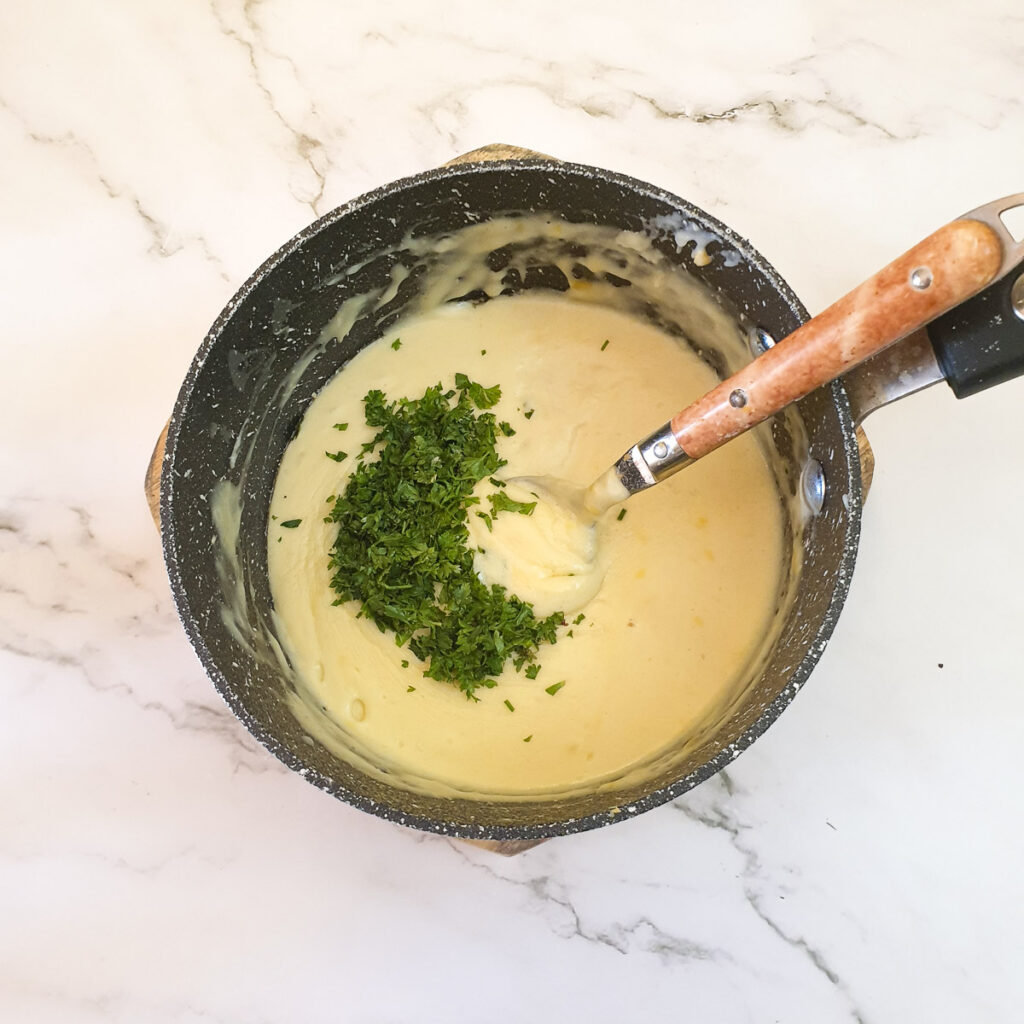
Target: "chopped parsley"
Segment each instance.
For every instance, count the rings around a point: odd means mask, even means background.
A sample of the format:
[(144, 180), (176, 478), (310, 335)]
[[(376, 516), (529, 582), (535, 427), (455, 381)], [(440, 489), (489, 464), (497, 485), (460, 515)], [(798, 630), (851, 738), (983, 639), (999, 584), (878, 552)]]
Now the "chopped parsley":
[(293, 529), (297, 527), (301, 524), (302, 520), (301, 518), (282, 521), (280, 525), (284, 528)]
[(606, 339), (603, 343), (600, 348), (600, 351), (603, 351), (608, 347), (609, 343), (609, 339)]
[(335, 430), (344, 431), (348, 429), (349, 424), (347, 422), (343, 423), (335, 423), (333, 426)]
[(391, 345), (392, 349), (397, 351), (401, 347), (402, 343), (400, 338), (396, 338)]
[(510, 712), (514, 712), (515, 708), (509, 700), (505, 699), (503, 702), (504, 704)]
[(535, 410), (531, 408), (525, 412), (524, 411), (524, 416), (527, 420), (531, 419), (534, 414)]
[(578, 625), (582, 623), (586, 618), (585, 614), (581, 613), (576, 616), (576, 617), (573, 621), (573, 625)]
[(545, 688), (545, 692), (552, 696), (556, 694), (560, 689), (564, 687), (566, 681), (562, 680)]
[(536, 679), (541, 667), (539, 664), (531, 664), (526, 668), (525, 673), (526, 677), (530, 679)]
[[(486, 389), (478, 383), (470, 381), (466, 375), (461, 373), (455, 373), (455, 384), (456, 388), (467, 393), (472, 402), (480, 409), (487, 409), (493, 407), (500, 398), (501, 391), (498, 385)], [(491, 422), (493, 426), (493, 416)]]
[[(378, 432), (364, 447), (343, 493), (336, 498), (325, 521), (338, 525), (328, 565), (335, 602), (359, 601), (359, 617), (367, 617), (428, 665), (423, 675), (456, 685), (472, 700), (478, 687), (490, 688), (509, 659), (519, 668), (534, 663), (540, 644), (557, 642), (562, 612), (538, 619), (530, 605), (496, 585), (487, 586), (476, 575), (468, 542), (467, 510), (475, 501), (472, 488), (505, 465), (495, 448), (499, 428), (494, 415), (487, 412), (500, 398), (500, 386), (486, 387), (456, 373), (454, 390), (432, 385), (420, 398), (388, 401), (382, 391), (374, 390), (364, 397), (365, 421)], [(489, 496), (492, 513), (476, 512), (487, 522), (500, 511), (533, 512), (533, 503), (511, 502), (502, 494)]]
[(627, 513), (627, 508), (621, 508), (617, 516), (617, 521), (622, 521)]
[(527, 743), (531, 741), (533, 737), (533, 733), (523, 739), (524, 740), (522, 741)]
[(334, 461), (339, 462), (343, 461), (349, 454), (340, 450), (333, 453), (329, 452), (325, 452), (326, 457)]
[(509, 511), (531, 516), (538, 502), (520, 502), (510, 498), (504, 493), (498, 493), (487, 496), (491, 507), (491, 518), (495, 517), (500, 511)]

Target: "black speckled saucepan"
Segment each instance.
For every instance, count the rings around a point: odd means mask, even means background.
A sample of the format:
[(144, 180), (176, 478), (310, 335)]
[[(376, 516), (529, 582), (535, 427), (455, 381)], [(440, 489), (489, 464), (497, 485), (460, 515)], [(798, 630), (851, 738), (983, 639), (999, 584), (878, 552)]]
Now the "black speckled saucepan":
[[(707, 260), (693, 260), (693, 247), (657, 242), (663, 256), (703, 282), (757, 336), (784, 337), (809, 317), (781, 277), (747, 241), (693, 205), (650, 185), (604, 170), (541, 158), (509, 158), (495, 146), (464, 161), (390, 184), (327, 214), (272, 255), (236, 294), (211, 328), (187, 374), (153, 467), (160, 469), (159, 518), (173, 595), (185, 629), (214, 685), (247, 728), (279, 759), (325, 791), (367, 812), (419, 829), (471, 839), (519, 843), (600, 827), (672, 800), (724, 767), (766, 730), (796, 696), (819, 658), (843, 606), (856, 557), (863, 489), (857, 434), (846, 390), (838, 383), (810, 395), (774, 424), (769, 436), (778, 456), (780, 500), (798, 507), (803, 484), (816, 504), (815, 482), (826, 481), (820, 508), (791, 530), (800, 570), (791, 576), (791, 593), (780, 605), (777, 636), (742, 699), (713, 731), (661, 758), (645, 780), (621, 790), (598, 789), (553, 799), (471, 799), (422, 795), (390, 784), (379, 774), (362, 772), (307, 735), (282, 700), (288, 684), (260, 638), (271, 602), (266, 569), (267, 508), (279, 460), (308, 403), (335, 371), (398, 318), (417, 284), (413, 274), (390, 304), (356, 320), (347, 334), (328, 345), (317, 344), (323, 329), (346, 299), (386, 280), (407, 236), (441, 236), (485, 219), (517, 212), (545, 212), (568, 224), (598, 224), (635, 232), (660, 217), (675, 216), (708, 235)], [(237, 486), (243, 498), (235, 566), (227, 569), (219, 559), (209, 496), (224, 479)], [(516, 277), (507, 290), (562, 287), (565, 279), (538, 263), (537, 273)], [(246, 593), (240, 628), (251, 627), (254, 639), (240, 643), (238, 615), (233, 623), (222, 613), (226, 590)], [(664, 313), (651, 309), (652, 317), (665, 325)]]

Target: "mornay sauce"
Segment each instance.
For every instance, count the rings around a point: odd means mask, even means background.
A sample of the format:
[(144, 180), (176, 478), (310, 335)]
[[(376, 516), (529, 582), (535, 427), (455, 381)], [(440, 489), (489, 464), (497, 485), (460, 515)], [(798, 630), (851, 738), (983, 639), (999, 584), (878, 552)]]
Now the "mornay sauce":
[[(336, 527), (323, 522), (330, 497), (343, 491), (360, 445), (375, 434), (364, 422), (362, 397), (376, 387), (390, 399), (419, 396), (432, 384), (451, 386), (455, 371), (503, 392), (493, 414), (515, 427), (515, 436), (498, 438), (503, 478), (556, 476), (586, 487), (640, 437), (719, 382), (711, 370), (683, 343), (643, 321), (605, 307), (534, 294), (444, 307), (411, 319), (358, 354), (316, 397), (283, 457), (272, 499), (268, 537), (269, 573), (278, 631), (307, 703), (395, 783), (424, 791), (475, 796), (551, 794), (617, 780), (715, 718), (747, 681), (747, 671), (772, 622), (784, 566), (783, 513), (771, 470), (757, 437), (750, 433), (604, 515), (593, 529), (593, 548), (579, 554), (599, 575), (582, 597), (563, 573), (551, 586), (574, 591), (564, 598), (586, 618), (537, 656), (542, 669), (533, 681), (508, 666), (494, 689), (478, 689), (479, 703), (468, 700), (455, 686), (422, 677), (423, 664), (349, 604), (334, 607), (327, 565)], [(528, 539), (513, 539), (495, 563), (475, 563), (488, 578), (507, 570), (516, 553), (530, 545), (531, 518), (503, 512)], [(543, 554), (526, 559), (526, 571), (536, 576)], [(324, 456), (340, 448), (352, 454), (340, 464)], [(566, 683), (552, 696), (545, 687)], [(295, 529), (280, 525), (301, 518)]]

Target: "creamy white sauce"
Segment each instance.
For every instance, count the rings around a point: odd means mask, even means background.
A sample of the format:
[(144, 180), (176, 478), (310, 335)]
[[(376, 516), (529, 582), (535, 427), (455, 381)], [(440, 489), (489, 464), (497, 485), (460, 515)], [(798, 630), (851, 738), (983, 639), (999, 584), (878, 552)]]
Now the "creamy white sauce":
[[(713, 372), (684, 343), (631, 316), (598, 305), (534, 293), (473, 306), (442, 307), (411, 318), (356, 356), (316, 397), (282, 460), (271, 505), (267, 559), (277, 627), (301, 695), (294, 710), (309, 730), (340, 755), (389, 773), (392, 782), (414, 789), (481, 796), (549, 794), (616, 782), (714, 720), (743, 687), (771, 626), (785, 561), (782, 505), (762, 448), (754, 434), (742, 437), (664, 483), (629, 500), (623, 520), (609, 513), (581, 535), (554, 514), (536, 519), (503, 512), (491, 537), (474, 530), (474, 542), (485, 548), (477, 567), (490, 576), (507, 572), (510, 586), (550, 607), (581, 608), (586, 618), (554, 646), (541, 648), (541, 674), (533, 681), (509, 668), (476, 704), (453, 686), (424, 678), (416, 658), (349, 605), (333, 607), (327, 563), (334, 532), (323, 520), (330, 496), (342, 490), (353, 462), (335, 463), (323, 455), (340, 447), (355, 453), (373, 434), (363, 421), (361, 398), (373, 387), (393, 398), (420, 395), (426, 387), (462, 372), (485, 385), (501, 384), (503, 397), (494, 412), (517, 430), (499, 443), (506, 477), (556, 477), (582, 488), (599, 477), (624, 450), (718, 382)], [(584, 570), (576, 584), (564, 569), (574, 563)], [(280, 522), (299, 518), (299, 528), (282, 530)], [(545, 688), (565, 680), (554, 696)]]

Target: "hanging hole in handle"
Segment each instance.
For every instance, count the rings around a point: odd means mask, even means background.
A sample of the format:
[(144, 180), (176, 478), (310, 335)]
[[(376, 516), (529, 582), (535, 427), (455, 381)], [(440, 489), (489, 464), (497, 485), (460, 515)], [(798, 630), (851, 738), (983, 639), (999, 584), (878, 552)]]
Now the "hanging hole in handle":
[(1024, 260), (1024, 208), (1024, 192), (994, 200), (967, 213), (960, 219), (980, 221), (992, 229), (999, 237), (1002, 247), (1002, 258), (999, 266), (991, 281), (997, 280), (1010, 271)]
[(999, 216), (1002, 223), (1005, 228), (1017, 243), (1024, 242), (1024, 202), (1022, 204), (1003, 211)]

